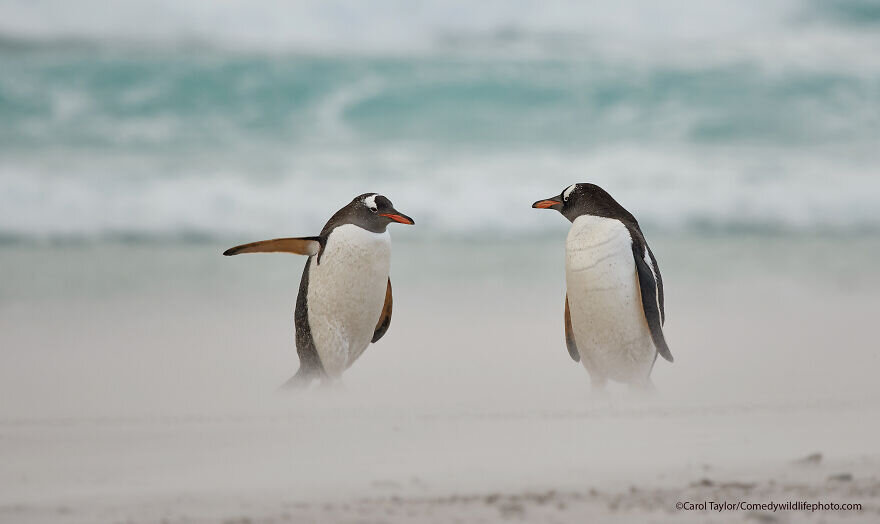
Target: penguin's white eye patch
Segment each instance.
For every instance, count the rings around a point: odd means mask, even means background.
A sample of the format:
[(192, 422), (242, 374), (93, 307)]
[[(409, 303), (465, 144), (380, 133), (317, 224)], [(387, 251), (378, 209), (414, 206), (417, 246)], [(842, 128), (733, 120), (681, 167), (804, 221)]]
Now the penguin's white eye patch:
[(376, 203), (375, 200), (378, 195), (374, 194), (364, 198), (364, 204), (373, 212), (377, 212), (378, 208)]
[(563, 193), (563, 201), (567, 201), (568, 200), (571, 193), (575, 188), (577, 184), (572, 184), (572, 185), (565, 189)]

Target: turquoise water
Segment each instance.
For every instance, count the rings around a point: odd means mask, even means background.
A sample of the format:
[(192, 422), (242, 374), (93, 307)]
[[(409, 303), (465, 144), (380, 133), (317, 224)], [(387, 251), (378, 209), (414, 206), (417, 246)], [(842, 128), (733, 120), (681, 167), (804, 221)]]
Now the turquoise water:
[(663, 11), (647, 2), (626, 2), (618, 9), (570, 2), (505, 6), (489, 3), (469, 11), (457, 4), (431, 3), (406, 9), (392, 2), (378, 2), (373, 9), (342, 3), (303, 2), (287, 7), (266, 4), (135, 1), (89, 16), (58, 2), (0, 4), (0, 238), (9, 241), (123, 238), (229, 238), (243, 235), (308, 234), (352, 196), (368, 190), (383, 192), (427, 229), (449, 235), (539, 233), (559, 225), (528, 210), (528, 204), (579, 180), (601, 183), (649, 227), (674, 232), (880, 232), (880, 52), (880, 17), (873, 3), (858, 1), (745, 3), (719, 11), (684, 0)]

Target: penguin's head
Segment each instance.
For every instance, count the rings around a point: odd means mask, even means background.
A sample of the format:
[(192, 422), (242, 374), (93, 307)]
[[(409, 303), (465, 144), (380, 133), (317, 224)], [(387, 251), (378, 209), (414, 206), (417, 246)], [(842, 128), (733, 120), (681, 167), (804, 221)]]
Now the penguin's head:
[(553, 209), (558, 211), (569, 220), (573, 222), (579, 216), (588, 215), (625, 220), (635, 221), (631, 214), (612, 198), (610, 194), (597, 185), (589, 183), (576, 183), (565, 188), (559, 195), (537, 201), (531, 207), (541, 209)]
[(413, 219), (396, 210), (390, 200), (384, 196), (376, 193), (366, 193), (354, 198), (348, 207), (350, 222), (371, 231), (384, 232), (388, 224), (395, 222), (410, 225), (414, 224)]

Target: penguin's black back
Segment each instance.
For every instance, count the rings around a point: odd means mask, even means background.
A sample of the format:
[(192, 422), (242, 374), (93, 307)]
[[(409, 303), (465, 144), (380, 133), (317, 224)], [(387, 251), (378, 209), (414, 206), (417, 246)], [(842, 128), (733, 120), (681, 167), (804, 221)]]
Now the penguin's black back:
[(309, 324), (308, 313), (308, 297), (309, 273), (312, 257), (309, 257), (304, 267), (296, 302), (294, 318), (295, 322), (295, 343), (300, 361), (300, 368), (296, 375), (317, 377), (326, 374), (316, 349)]

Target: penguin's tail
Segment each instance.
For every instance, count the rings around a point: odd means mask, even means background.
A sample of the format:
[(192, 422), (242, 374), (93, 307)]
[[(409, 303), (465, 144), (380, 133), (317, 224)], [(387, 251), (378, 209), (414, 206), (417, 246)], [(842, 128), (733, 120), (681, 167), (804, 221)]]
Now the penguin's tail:
[(278, 391), (301, 391), (307, 389), (314, 379), (319, 378), (319, 375), (309, 370), (304, 366), (300, 366), (299, 370), (289, 379), (278, 388)]

